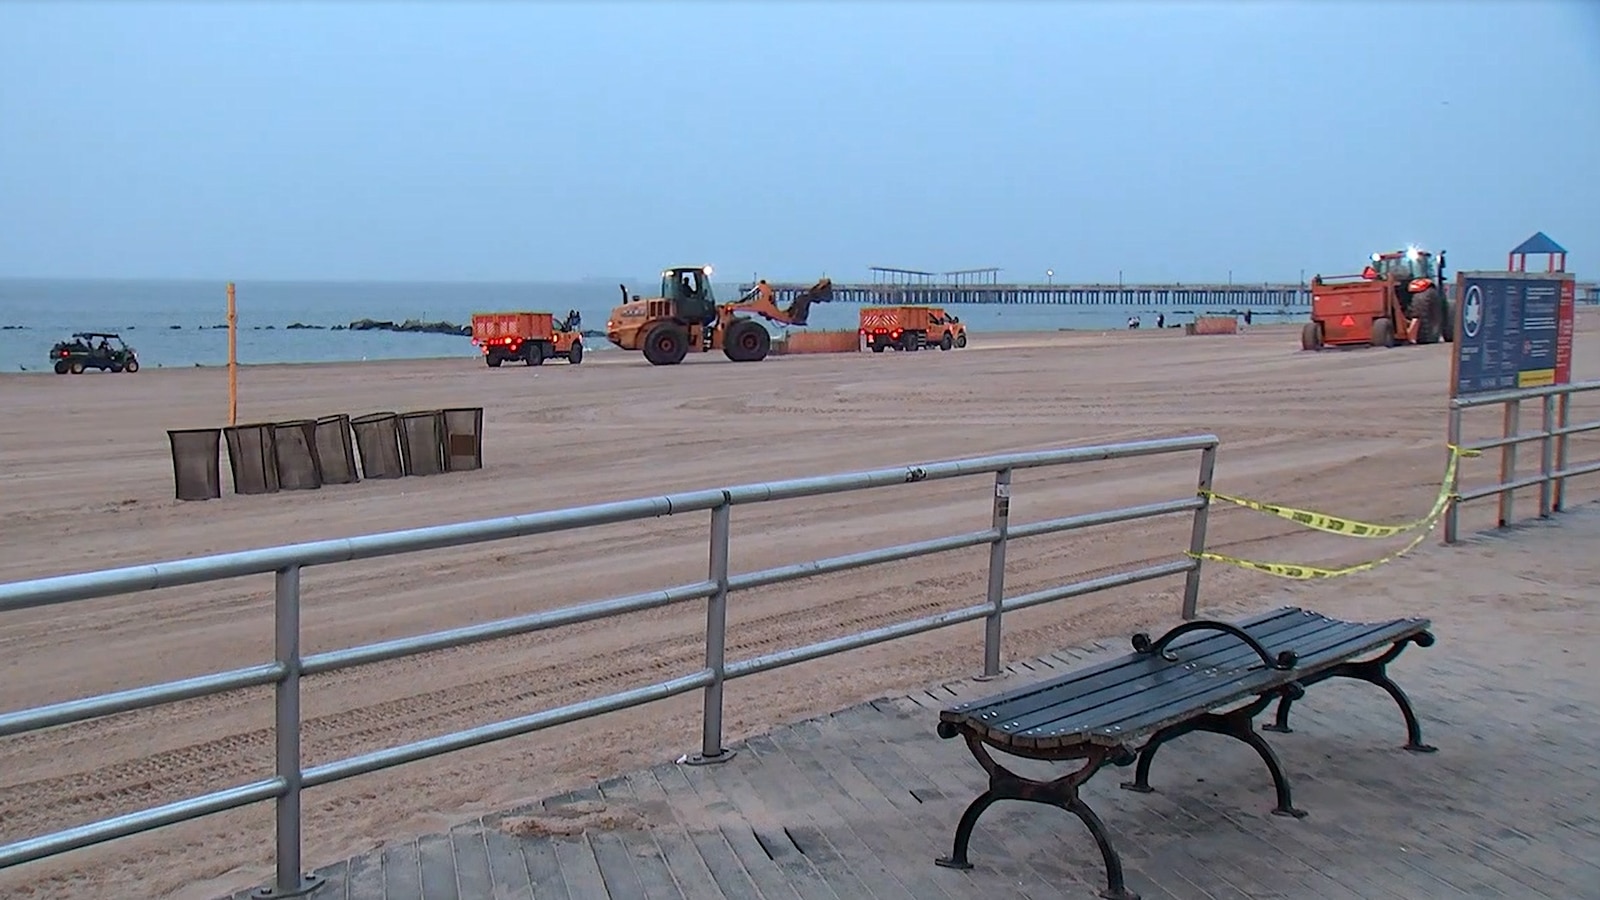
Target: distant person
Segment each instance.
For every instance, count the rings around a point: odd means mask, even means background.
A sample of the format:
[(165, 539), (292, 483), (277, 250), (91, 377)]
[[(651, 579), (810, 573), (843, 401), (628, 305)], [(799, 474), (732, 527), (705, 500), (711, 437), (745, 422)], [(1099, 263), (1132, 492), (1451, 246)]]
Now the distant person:
[(1158, 313), (1156, 321), (1156, 326), (1159, 330), (1165, 327), (1165, 318), (1164, 313)]
[(1251, 325), (1253, 314), (1251, 309), (1247, 308), (1244, 312), (1243, 317), (1245, 325)]

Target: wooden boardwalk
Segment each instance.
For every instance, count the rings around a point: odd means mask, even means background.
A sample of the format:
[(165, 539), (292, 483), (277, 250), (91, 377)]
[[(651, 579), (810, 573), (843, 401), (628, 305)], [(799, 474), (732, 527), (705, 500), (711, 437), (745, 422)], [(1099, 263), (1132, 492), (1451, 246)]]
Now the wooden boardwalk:
[[(1368, 684), (1325, 683), (1295, 707), (1294, 734), (1266, 734), (1284, 760), (1306, 819), (1272, 817), (1271, 783), (1254, 752), (1234, 741), (1197, 733), (1165, 747), (1151, 776), (1158, 793), (1143, 795), (1117, 789), (1124, 772), (1112, 769), (1093, 779), (1084, 794), (1116, 834), (1132, 887), (1149, 900), (1495, 897), (1600, 898), (1600, 725), (1592, 714), (1599, 676), (1586, 664), (1600, 633), (1600, 597), (1567, 604), (1562, 620), (1516, 625), (1484, 606), (1466, 625), (1439, 622), (1451, 598), (1439, 598), (1436, 646), (1410, 649), (1391, 670), (1415, 702), (1434, 755), (1405, 754), (1401, 720), (1391, 700)], [(959, 740), (941, 741), (933, 734), (938, 710), (957, 698), (993, 693), (1124, 648), (1120, 641), (1019, 663), (999, 682), (962, 681), (858, 706), (752, 738), (725, 764), (697, 767), (666, 763), (437, 834), (397, 843), (324, 869), (315, 900), (474, 900), (478, 898), (730, 898), (949, 900), (984, 897), (1091, 898), (1103, 887), (1100, 860), (1086, 832), (1071, 814), (1034, 804), (998, 804), (977, 827), (969, 873), (937, 867), (962, 809), (985, 785), (980, 771)], [(1600, 514), (1570, 513), (1562, 521), (1583, 523), (1591, 539), (1600, 539)]]

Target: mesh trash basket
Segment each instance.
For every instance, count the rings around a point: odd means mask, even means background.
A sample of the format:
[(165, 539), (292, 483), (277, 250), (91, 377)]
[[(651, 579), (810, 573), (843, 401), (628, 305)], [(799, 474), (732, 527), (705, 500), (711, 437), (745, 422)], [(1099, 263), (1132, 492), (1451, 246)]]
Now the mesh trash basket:
[(455, 408), (443, 410), (445, 441), (445, 467), (447, 471), (463, 471), (480, 469), (482, 465), (482, 439), (483, 407), (471, 408)]
[(350, 421), (360, 458), (362, 477), (370, 479), (399, 478), (406, 474), (400, 448), (398, 417), (395, 412), (377, 412), (355, 417)]
[(220, 466), (221, 428), (168, 430), (173, 463), (176, 499), (185, 501), (214, 499), (221, 497)]
[(350, 421), (348, 415), (339, 414), (320, 418), (315, 422), (315, 448), (320, 466), (322, 484), (345, 484), (358, 482), (360, 478), (358, 473)]
[(445, 469), (444, 415), (440, 409), (402, 413), (399, 417), (402, 457), (406, 475), (423, 476), (442, 473)]
[(226, 427), (223, 431), (228, 449), (230, 467), (236, 494), (260, 494), (278, 492), (279, 484), (272, 425), (262, 423)]
[(316, 449), (315, 431), (316, 425), (315, 420), (296, 420), (277, 423), (273, 426), (275, 451), (280, 489), (288, 490), (319, 489), (322, 485), (320, 465)]

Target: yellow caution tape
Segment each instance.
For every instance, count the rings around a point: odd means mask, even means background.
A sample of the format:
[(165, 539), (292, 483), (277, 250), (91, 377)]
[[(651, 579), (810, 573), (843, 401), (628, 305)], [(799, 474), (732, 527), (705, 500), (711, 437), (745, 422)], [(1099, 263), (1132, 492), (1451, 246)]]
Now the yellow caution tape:
[(1451, 489), (1460, 456), (1478, 456), (1480, 451), (1467, 451), (1450, 444), (1451, 453), (1439, 492), (1431, 509), (1424, 517), (1408, 523), (1393, 525), (1374, 524), (1318, 512), (1231, 496), (1215, 492), (1201, 492), (1204, 496), (1277, 516), (1316, 530), (1353, 537), (1372, 539), (1394, 537), (1428, 525), (1441, 513), (1451, 498)]
[[(1186, 554), (1193, 558), (1225, 563), (1285, 578), (1303, 580), (1332, 578), (1374, 569), (1403, 555), (1421, 544), (1437, 524), (1448, 504), (1455, 496), (1451, 489), (1459, 459), (1464, 456), (1479, 456), (1479, 451), (1466, 450), (1450, 444), (1451, 453), (1440, 492), (1431, 510), (1423, 518), (1402, 526), (1382, 526), (1342, 519), (1308, 511), (1246, 501), (1241, 503), (1327, 532), (1367, 538), (1392, 536), (1416, 529), (1423, 529), (1411, 541), (1401, 548), (1374, 560), (1339, 568), (1329, 568), (1289, 563), (1254, 561), (1208, 552)], [(1213, 495), (1218, 499), (1241, 502), (1235, 499)]]

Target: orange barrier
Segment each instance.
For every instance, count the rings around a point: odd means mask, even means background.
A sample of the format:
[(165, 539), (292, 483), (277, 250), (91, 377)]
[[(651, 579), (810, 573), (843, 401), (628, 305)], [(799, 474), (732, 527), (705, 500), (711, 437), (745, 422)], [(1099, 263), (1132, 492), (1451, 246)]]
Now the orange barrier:
[(860, 341), (858, 332), (854, 329), (846, 331), (798, 331), (792, 332), (780, 342), (774, 342), (774, 351), (785, 355), (817, 353), (835, 353), (860, 352)]
[(1185, 325), (1185, 335), (1215, 335), (1238, 334), (1238, 321), (1236, 317), (1230, 316), (1203, 316), (1196, 318), (1194, 322)]

